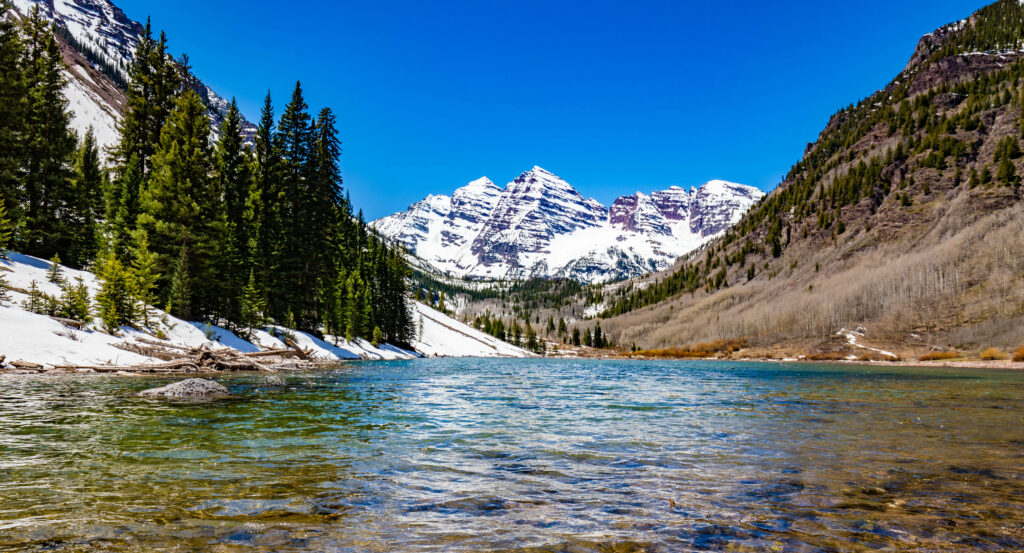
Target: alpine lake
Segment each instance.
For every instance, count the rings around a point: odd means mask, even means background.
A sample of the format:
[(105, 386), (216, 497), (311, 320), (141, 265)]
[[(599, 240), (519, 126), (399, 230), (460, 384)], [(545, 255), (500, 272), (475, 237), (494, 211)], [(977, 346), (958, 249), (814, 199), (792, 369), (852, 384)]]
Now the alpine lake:
[(0, 551), (341, 552), (411, 551), (623, 552), (700, 551), (1024, 551), (1024, 371), (764, 363), (440, 359), (346, 364), (333, 370), (285, 375), (286, 387), (266, 387), (258, 374), (218, 377), (233, 397), (196, 403), (137, 398), (138, 391), (172, 382), (168, 378), (104, 376), (0, 376)]

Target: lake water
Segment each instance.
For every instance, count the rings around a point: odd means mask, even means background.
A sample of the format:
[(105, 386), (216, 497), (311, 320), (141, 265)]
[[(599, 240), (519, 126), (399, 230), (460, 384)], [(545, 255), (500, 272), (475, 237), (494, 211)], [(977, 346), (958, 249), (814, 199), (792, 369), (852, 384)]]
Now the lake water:
[(205, 403), (170, 403), (133, 397), (136, 391), (166, 383), (167, 379), (103, 377), (0, 377), (0, 551), (615, 551), (1024, 551), (1024, 372), (737, 363), (427, 360), (353, 364), (335, 371), (289, 376), (286, 389), (261, 388), (257, 375), (219, 378), (237, 397)]

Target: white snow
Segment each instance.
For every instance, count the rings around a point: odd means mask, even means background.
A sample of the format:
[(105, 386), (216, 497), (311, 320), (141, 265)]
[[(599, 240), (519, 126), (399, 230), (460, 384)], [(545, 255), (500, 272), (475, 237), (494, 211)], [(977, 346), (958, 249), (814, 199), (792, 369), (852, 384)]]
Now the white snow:
[[(20, 360), (50, 366), (122, 366), (161, 362), (117, 347), (157, 339), (156, 335), (130, 328), (121, 328), (121, 336), (113, 336), (97, 330), (100, 322), (93, 320), (87, 330), (74, 330), (47, 316), (31, 313), (22, 306), (28, 296), (20, 290), (27, 291), (34, 283), (40, 291), (52, 296), (60, 296), (61, 287), (47, 280), (50, 263), (42, 259), (11, 252), (8, 260), (0, 260), (0, 269), (9, 287), (10, 300), (0, 306), (0, 353), (8, 362)], [(350, 342), (328, 336), (323, 340), (306, 333), (277, 327), (254, 330), (252, 340), (248, 341), (220, 326), (180, 320), (158, 309), (151, 310), (166, 344), (192, 348), (203, 346), (213, 349), (230, 348), (245, 352), (286, 348), (286, 344), (270, 332), (291, 336), (300, 347), (311, 351), (315, 359), (322, 361), (366, 359), (408, 359), (425, 355), (465, 357), (488, 356), (526, 357), (526, 352), (488, 336), (417, 302), (415, 316), (422, 329), (417, 331), (416, 352), (408, 351), (386, 344), (375, 346), (360, 338)], [(62, 267), (63, 279), (73, 282), (80, 277), (94, 298), (100, 284), (92, 273)]]
[[(866, 346), (858, 343), (858, 339), (862, 338), (866, 335), (866, 331), (863, 327), (859, 327), (855, 330), (848, 330), (844, 328), (839, 331), (837, 335), (846, 337), (850, 345), (857, 348), (875, 352), (898, 360), (898, 356), (893, 353), (887, 351)], [(852, 360), (856, 359), (856, 356), (850, 356), (849, 359)]]
[(414, 321), (417, 326), (417, 338), (413, 345), (417, 351), (429, 356), (488, 357), (530, 357), (529, 353), (460, 322), (417, 301), (415, 305)]
[(77, 66), (75, 74), (68, 73), (64, 92), (69, 103), (68, 107), (72, 114), (71, 121), (71, 126), (81, 138), (90, 127), (93, 131), (101, 156), (105, 158), (107, 149), (115, 145), (119, 138), (117, 127), (120, 117), (114, 109), (108, 105), (93, 91), (83, 84), (79, 79), (83, 78), (90, 79), (85, 71)]

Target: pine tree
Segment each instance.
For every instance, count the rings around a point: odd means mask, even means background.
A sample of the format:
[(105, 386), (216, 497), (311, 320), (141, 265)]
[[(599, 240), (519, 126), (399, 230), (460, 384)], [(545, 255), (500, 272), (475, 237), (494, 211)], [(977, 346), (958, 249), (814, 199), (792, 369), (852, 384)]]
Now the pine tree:
[(74, 174), (72, 186), (74, 224), (76, 228), (72, 241), (67, 262), (73, 267), (81, 268), (96, 258), (100, 247), (100, 233), (99, 224), (103, 217), (104, 189), (105, 189), (104, 174), (101, 166), (99, 152), (92, 129), (89, 128), (74, 156)]
[(375, 325), (373, 305), (370, 299), (370, 290), (369, 286), (364, 286), (360, 296), (359, 304), (363, 310), (361, 317), (362, 328), (358, 336), (365, 338), (372, 336), (372, 330)]
[(129, 272), (124, 266), (112, 253), (108, 253), (99, 263), (97, 275), (100, 281), (100, 288), (95, 299), (97, 313), (101, 320), (104, 330), (112, 334), (117, 334), (122, 326), (129, 326), (134, 324), (136, 318), (134, 284)]
[(327, 317), (334, 288), (334, 275), (341, 265), (339, 257), (339, 217), (342, 213), (341, 176), (339, 164), (341, 145), (333, 112), (325, 107), (318, 116), (313, 127), (311, 137), (312, 145), (309, 162), (309, 178), (300, 209), (306, 222), (306, 283), (310, 286), (300, 300), (309, 314), (310, 322), (315, 326), (316, 320)]
[(44, 295), (39, 288), (36, 280), (31, 280), (26, 299), (21, 306), (29, 312), (37, 314), (45, 314), (45, 302)]
[(141, 323), (145, 328), (150, 328), (150, 307), (156, 303), (157, 299), (155, 294), (160, 275), (157, 269), (157, 257), (149, 248), (148, 234), (141, 230), (137, 230), (134, 241), (135, 245), (131, 269), (136, 298), (139, 304), (138, 311), (141, 315)]
[(108, 222), (111, 250), (123, 260), (129, 257), (132, 246), (131, 240), (140, 213), (139, 202), (139, 196), (143, 187), (144, 179), (141, 159), (136, 153), (132, 153), (129, 159), (120, 168), (120, 176), (109, 184), (106, 202), (106, 217)]
[(362, 302), (364, 297), (361, 293), (364, 287), (358, 272), (349, 276), (346, 293), (346, 301), (345, 303), (347, 311), (345, 318), (347, 322), (346, 335), (346, 340), (351, 341), (356, 337), (360, 335), (363, 327), (363, 319), (366, 309)]
[(8, 250), (10, 246), (10, 241), (12, 234), (12, 224), (3, 202), (0, 200), (0, 260), (8, 259)]
[(580, 347), (582, 343), (581, 338), (581, 334), (578, 327), (574, 327), (572, 333), (571, 344), (577, 347)]
[(23, 62), (25, 46), (12, 13), (13, 7), (9, 0), (0, 0), (0, 203), (7, 218), (8, 232), (20, 223), (22, 216), (21, 207), (18, 200), (22, 194), (22, 169), (24, 165), (24, 156), (23, 139), (25, 132), (27, 101), (26, 79)]
[(525, 327), (526, 345), (526, 349), (532, 352), (537, 353), (540, 349), (540, 344), (536, 333), (532, 326), (528, 322)]
[(1020, 178), (1017, 174), (1015, 166), (1009, 155), (1005, 155), (1000, 158), (996, 176), (996, 181), (1005, 186), (1016, 187), (1020, 185)]
[(63, 90), (66, 82), (62, 72), (63, 60), (50, 27), (35, 5), (26, 22), (26, 77), (29, 83), (25, 133), (22, 144), (25, 154), (23, 184), (26, 201), (23, 230), (15, 238), (18, 248), (25, 253), (39, 257), (44, 257), (56, 251), (67, 257), (75, 230), (72, 216), (74, 203), (70, 182), (72, 178), (71, 161), (76, 148), (76, 139), (69, 126), (70, 116)]
[(131, 237), (141, 210), (139, 200), (144, 189), (148, 186), (153, 167), (153, 158), (158, 148), (163, 127), (174, 106), (182, 80), (178, 68), (168, 54), (166, 35), (162, 33), (159, 41), (153, 39), (151, 26), (148, 21), (137, 45), (130, 70), (130, 81), (127, 93), (127, 111), (118, 126), (120, 141), (111, 151), (114, 162), (114, 178), (110, 190), (114, 193), (108, 199), (108, 220), (111, 224), (112, 247), (121, 259), (128, 259), (131, 251)]
[(593, 347), (600, 349), (605, 347), (605, 343), (601, 327), (599, 321), (595, 327), (593, 339)]
[(175, 314), (181, 318), (191, 319), (193, 301), (189, 271), (188, 249), (182, 248), (171, 269), (171, 277), (165, 311)]
[(257, 269), (257, 285), (268, 301), (267, 314), (279, 318), (287, 309), (284, 291), (278, 289), (277, 284), (280, 280), (279, 268), (283, 227), (283, 195), (280, 182), (281, 168), (280, 147), (275, 127), (275, 118), (271, 95), (269, 91), (264, 101), (254, 143), (253, 177), (249, 200), (252, 210), (250, 227), (252, 231), (254, 244), (252, 248), (254, 263)]
[(11, 299), (8, 289), (8, 284), (6, 281), (6, 277), (4, 272), (0, 270), (0, 306), (6, 305)]
[(91, 302), (88, 288), (81, 277), (76, 277), (74, 284), (66, 283), (62, 288), (62, 294), (59, 303), (59, 316), (73, 320), (89, 323), (92, 317)]
[[(241, 135), (241, 117), (236, 103), (233, 99), (220, 129), (221, 136), (216, 151), (219, 192), (224, 199), (224, 207), (226, 218), (226, 229), (230, 239), (226, 245), (223, 260), (225, 268), (225, 280), (228, 290), (240, 290), (246, 281), (245, 266), (253, 262), (249, 253), (249, 219), (246, 215), (250, 190), (251, 177)], [(238, 316), (239, 306), (234, 302), (230, 302), (227, 307), (226, 317), (233, 318)]]
[[(178, 293), (188, 290), (188, 294), (176, 296), (172, 302), (175, 316), (209, 318), (227, 313), (231, 295), (227, 290), (221, 265), (222, 250), (226, 241), (226, 218), (218, 188), (213, 177), (213, 157), (209, 143), (210, 125), (205, 106), (194, 92), (188, 91), (180, 96), (163, 129), (159, 147), (153, 157), (153, 175), (141, 198), (142, 213), (138, 220), (139, 228), (145, 231), (157, 260), (157, 272), (178, 279)], [(171, 293), (170, 282), (160, 281), (158, 288), (166, 299)]]
[(62, 285), (64, 281), (63, 273), (61, 269), (61, 260), (59, 254), (55, 254), (50, 259), (50, 267), (47, 273), (47, 280), (52, 283)]
[(275, 287), (281, 295), (283, 306), (294, 313), (299, 329), (315, 331), (315, 307), (309, 300), (311, 290), (317, 290), (316, 276), (312, 270), (313, 261), (309, 256), (310, 235), (316, 231), (305, 220), (309, 216), (311, 164), (310, 160), (313, 143), (313, 126), (303, 94), (301, 84), (297, 83), (290, 102), (286, 107), (278, 126), (278, 134), (281, 156), (281, 204), (277, 207), (281, 220), (281, 252), (275, 276)]
[(255, 272), (251, 268), (247, 284), (242, 289), (240, 303), (240, 317), (238, 322), (245, 332), (245, 336), (248, 340), (252, 337), (252, 329), (260, 327), (265, 323), (266, 309), (266, 302), (259, 290), (256, 284)]

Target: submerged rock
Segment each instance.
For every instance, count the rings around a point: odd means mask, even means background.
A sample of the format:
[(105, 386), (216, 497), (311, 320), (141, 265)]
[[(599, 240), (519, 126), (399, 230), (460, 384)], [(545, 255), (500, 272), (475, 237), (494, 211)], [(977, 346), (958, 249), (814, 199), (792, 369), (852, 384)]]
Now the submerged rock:
[(268, 375), (262, 379), (261, 384), (262, 386), (271, 387), (282, 387), (286, 385), (286, 381), (282, 377), (275, 375)]
[(147, 397), (188, 398), (209, 398), (224, 397), (230, 395), (229, 389), (220, 384), (211, 380), (201, 379), (190, 379), (170, 384), (166, 386), (142, 391), (137, 395)]

